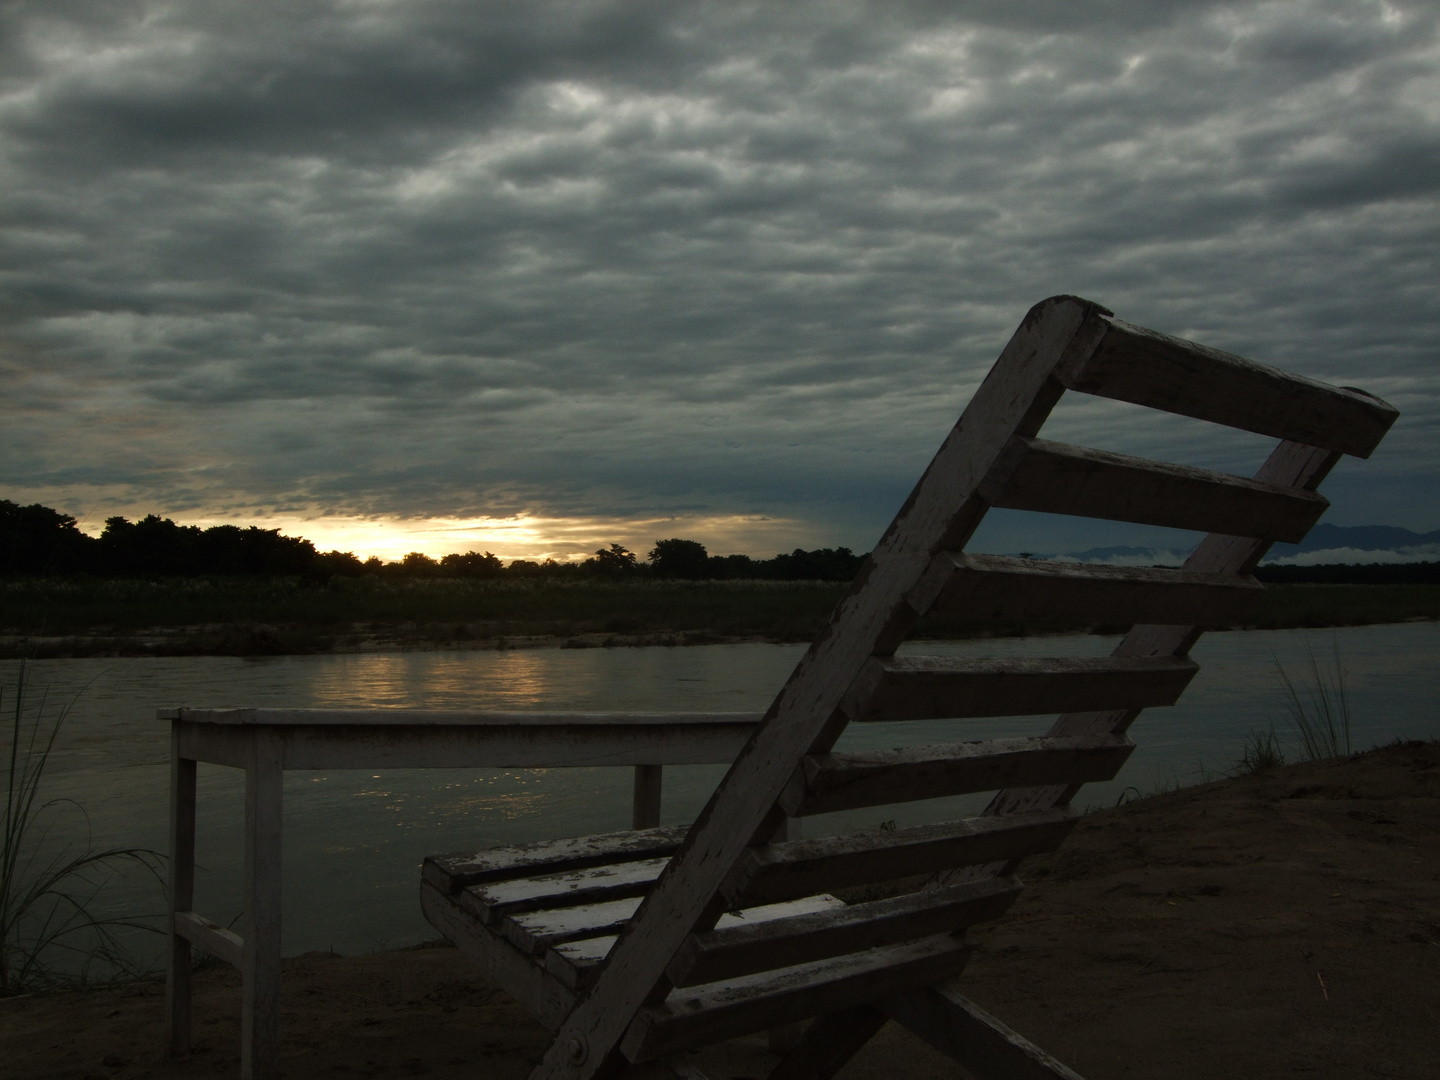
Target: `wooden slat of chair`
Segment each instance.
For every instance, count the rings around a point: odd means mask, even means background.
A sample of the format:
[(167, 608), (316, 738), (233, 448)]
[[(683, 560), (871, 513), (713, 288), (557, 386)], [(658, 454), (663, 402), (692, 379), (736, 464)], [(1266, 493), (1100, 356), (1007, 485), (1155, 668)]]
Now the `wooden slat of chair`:
[[(1257, 472), (1257, 480), (1311, 490), (1323, 480), (1341, 457), (1340, 452), (1286, 441), (1276, 448)], [(1183, 565), (1184, 570), (1208, 574), (1251, 574), (1269, 549), (1269, 540), (1213, 533), (1202, 540)], [(1205, 630), (1195, 625), (1146, 624), (1133, 627), (1116, 647), (1113, 656), (1186, 656)], [(1113, 710), (1062, 714), (1050, 728), (1049, 735), (1117, 735), (1126, 732), (1141, 710)], [(1069, 803), (1079, 785), (1053, 785), (1000, 791), (985, 812), (991, 815), (1054, 807)]]
[(836, 1011), (912, 985), (933, 983), (959, 972), (970, 955), (971, 945), (947, 933), (918, 940), (751, 976), (672, 991), (662, 1002), (642, 1007), (627, 1030), (620, 1048), (628, 1061), (639, 1062), (739, 1035)]
[(1274, 541), (1299, 543), (1329, 506), (1328, 500), (1315, 493), (1226, 474), (1017, 435), (978, 492), (992, 507), (1082, 516), (1197, 531), (1263, 537)]
[(890, 750), (812, 755), (805, 757), (780, 802), (788, 814), (796, 817), (1014, 787), (1102, 781), (1114, 778), (1135, 747), (1125, 736), (1048, 736), (1031, 738), (1009, 738)]
[(585, 991), (593, 984), (618, 935), (611, 934), (579, 939), (555, 945), (545, 955), (544, 962), (545, 970), (569, 989), (576, 991)]
[(233, 967), (239, 968), (243, 964), (244, 940), (240, 935), (192, 911), (177, 911), (174, 918), (175, 931), (194, 945)]
[(958, 932), (975, 923), (1000, 917), (1022, 890), (1015, 878), (996, 878), (984, 881), (924, 890), (890, 898), (765, 921), (746, 920), (728, 923), (723, 918), (715, 929), (691, 935), (666, 972), (674, 986), (686, 987), (895, 944), (936, 934)]
[(670, 855), (678, 848), (687, 831), (684, 825), (637, 831), (629, 831), (508, 846), (482, 851), (429, 856), (424, 861), (421, 878), (447, 893), (454, 893), (473, 885), (532, 875), (538, 872), (557, 873), (631, 860), (641, 860)]
[(626, 926), (644, 898), (635, 896), (575, 907), (564, 907), (522, 913), (507, 917), (497, 924), (497, 933), (526, 955), (540, 958), (548, 948), (573, 940), (616, 934)]
[[(615, 934), (598, 937), (579, 939), (555, 945), (545, 954), (545, 969), (569, 989), (582, 990), (591, 985), (615, 940)], [(845, 909), (847, 905), (841, 900), (826, 893), (780, 903), (754, 907), (722, 915), (716, 925), (716, 931), (739, 928), (749, 929), (775, 921)]]
[(1225, 625), (1240, 619), (1263, 590), (1252, 576), (1194, 574), (1176, 569), (1078, 564), (956, 552), (939, 553), (914, 593), (928, 615), (964, 616), (997, 621), (1133, 624), (1164, 621), (1203, 625)]
[(610, 864), (554, 874), (544, 874), (471, 886), (464, 890), (465, 905), (476, 912), (483, 922), (490, 923), (507, 916), (557, 907), (586, 905), (608, 900), (643, 896), (653, 884), (668, 861), (667, 857)]
[(1262, 365), (1222, 351), (1130, 324), (1109, 314), (1097, 314), (1105, 330), (1093, 349), (1083, 355), (1076, 351), (1056, 366), (1056, 378), (1068, 389), (1129, 402), (1302, 444), (1325, 448), (1363, 458), (1369, 456), (1399, 414), (1392, 406), (1362, 391), (1336, 387)]
[(851, 719), (860, 722), (1027, 715), (1072, 711), (1173, 705), (1198, 669), (1192, 660), (1178, 657), (1105, 657), (985, 658), (909, 656), (867, 660), (842, 708)]
[(1041, 811), (975, 818), (871, 833), (783, 842), (746, 848), (717, 891), (727, 909), (767, 903), (864, 884), (889, 881), (948, 868), (1013, 860), (1055, 849), (1073, 827), (1075, 815), (1065, 807)]

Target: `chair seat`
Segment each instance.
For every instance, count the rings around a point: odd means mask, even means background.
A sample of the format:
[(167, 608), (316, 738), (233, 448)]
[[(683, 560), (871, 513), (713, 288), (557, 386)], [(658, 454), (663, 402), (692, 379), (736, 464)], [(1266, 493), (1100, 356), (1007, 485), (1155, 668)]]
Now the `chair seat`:
[[(962, 932), (974, 922), (999, 916), (1019, 892), (1020, 883), (1011, 877), (947, 886), (852, 905), (826, 892), (724, 912), (711, 930), (693, 935), (670, 968), (674, 988), (665, 1000), (641, 1011), (621, 1051), (638, 1063), (714, 1041), (824, 1014), (868, 1000), (887, 987), (898, 993), (959, 973), (971, 951)], [(614, 945), (667, 864), (678, 830), (664, 828), (602, 835), (427, 858), (423, 875), (422, 903), (430, 920), (464, 943), (468, 954), (515, 992), (552, 1030), (598, 978)]]

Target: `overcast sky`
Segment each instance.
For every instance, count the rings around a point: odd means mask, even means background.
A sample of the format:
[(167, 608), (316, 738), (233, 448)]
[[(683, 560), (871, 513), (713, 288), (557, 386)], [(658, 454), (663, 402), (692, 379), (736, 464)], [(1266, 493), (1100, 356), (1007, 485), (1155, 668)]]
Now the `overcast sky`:
[[(410, 2), (45, 2), (0, 4), (0, 497), (59, 506), (94, 528), (113, 513), (275, 525), (366, 554), (488, 546), (507, 555), (590, 551), (599, 540), (692, 536), (719, 552), (873, 544), (1026, 309), (1049, 294), (1079, 293), (1138, 323), (1387, 397), (1403, 417), (1371, 462), (1344, 464), (1327, 486), (1333, 523), (1440, 528), (1440, 48), (1435, 4), (1155, 2), (806, 5)], [(1159, 430), (1116, 407), (1062, 414), (1058, 432), (1097, 420), (1108, 449), (1143, 451)], [(1047, 550), (1119, 535), (1102, 529), (1057, 534), (1018, 518), (992, 532), (999, 548)], [(1199, 461), (1250, 470), (1260, 449), (1241, 439)]]

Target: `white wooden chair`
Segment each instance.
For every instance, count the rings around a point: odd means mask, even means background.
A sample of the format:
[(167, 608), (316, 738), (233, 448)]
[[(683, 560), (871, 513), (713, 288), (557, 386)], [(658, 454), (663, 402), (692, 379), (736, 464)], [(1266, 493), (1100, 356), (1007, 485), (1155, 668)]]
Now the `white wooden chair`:
[[(1133, 747), (1125, 733), (1143, 707), (1173, 704), (1197, 669), (1187, 654), (1205, 626), (1238, 620), (1260, 588), (1250, 573), (1273, 541), (1299, 541), (1329, 504), (1314, 489), (1343, 453), (1368, 457), (1398, 414), (1384, 402), (1357, 390), (1335, 388), (1122, 322), (1094, 303), (1062, 295), (1032, 308), (814, 644), (810, 647), (694, 824), (430, 858), (423, 867), (422, 902), (428, 919), (556, 1034), (533, 1079), (660, 1073), (696, 1075), (679, 1052), (750, 1032), (811, 1020), (771, 1077), (828, 1078), (892, 1017), (982, 1077), (1073, 1077), (1074, 1073), (962, 998), (954, 982), (969, 956), (966, 927), (1002, 914), (1022, 886), (1013, 874), (1021, 858), (1058, 846), (1075, 820), (1069, 804), (1083, 783), (1113, 778)], [(1043, 440), (1038, 431), (1066, 389), (1116, 399), (1282, 439), (1253, 480)], [(1130, 569), (967, 554), (964, 547), (989, 507), (1079, 515), (1208, 532), (1182, 569)], [(1132, 626), (1108, 658), (966, 659), (893, 655), (919, 617), (943, 613), (1008, 620), (1071, 618)], [(1057, 713), (1048, 735), (864, 753), (830, 752), (849, 722)], [(964, 820), (850, 836), (785, 840), (788, 818), (994, 789), (984, 814)], [(849, 886), (907, 878), (927, 883), (891, 898), (845, 905), (829, 893)]]

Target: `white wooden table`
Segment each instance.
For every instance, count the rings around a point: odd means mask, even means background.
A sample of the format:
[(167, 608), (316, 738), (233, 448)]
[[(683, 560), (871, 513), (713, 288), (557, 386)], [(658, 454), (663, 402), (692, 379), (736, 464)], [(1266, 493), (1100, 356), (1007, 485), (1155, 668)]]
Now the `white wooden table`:
[[(158, 718), (172, 724), (172, 760), (166, 1028), (167, 1053), (175, 1061), (189, 1057), (191, 1038), (191, 947), (196, 945), (242, 971), (241, 1077), (245, 1080), (267, 1080), (278, 1075), (281, 914), (282, 780), (286, 769), (635, 767), (634, 828), (658, 825), (662, 767), (667, 764), (730, 764), (761, 718), (759, 713), (511, 713), (393, 709), (340, 710), (158, 709)], [(243, 938), (193, 911), (197, 763), (203, 761), (246, 770)]]

